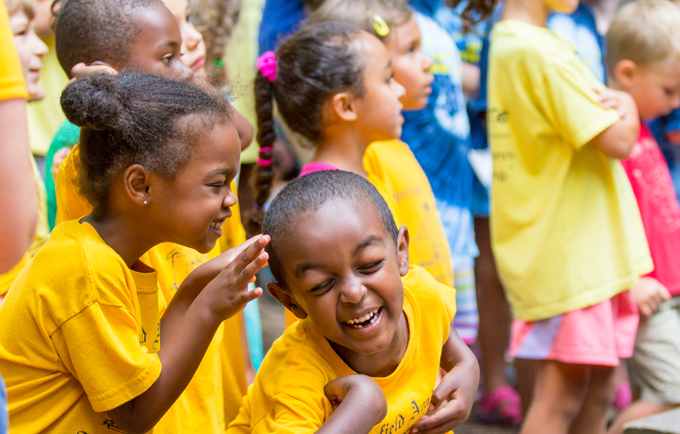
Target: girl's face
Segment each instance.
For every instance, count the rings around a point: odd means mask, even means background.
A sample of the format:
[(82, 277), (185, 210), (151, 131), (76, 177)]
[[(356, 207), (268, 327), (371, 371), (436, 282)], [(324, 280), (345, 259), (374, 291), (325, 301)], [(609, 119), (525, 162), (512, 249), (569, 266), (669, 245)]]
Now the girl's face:
[(404, 110), (418, 110), (427, 106), (428, 98), (432, 91), (431, 86), (435, 76), (429, 71), (434, 62), (421, 50), (421, 35), (416, 20), (413, 15), (407, 22), (399, 26), (393, 26), (389, 34), (384, 41), (392, 60), (392, 68), (394, 72), (394, 79), (405, 88), (405, 95), (401, 100)]
[(40, 81), (40, 72), (42, 68), (42, 57), (47, 53), (48, 48), (36, 34), (36, 21), (29, 19), (22, 9), (20, 9), (10, 16), (10, 25), (13, 35), (13, 41), (19, 57), (25, 79), (27, 90), (29, 94), (29, 101), (35, 101), (44, 98), (44, 93)]
[(222, 234), (222, 227), (226, 219), (232, 216), (230, 208), (237, 204), (237, 196), (230, 188), (230, 184), (238, 172), (240, 161), (240, 143), (238, 134), (232, 123), (216, 126), (200, 134), (189, 161), (172, 180), (156, 178), (156, 182), (152, 182), (149, 193), (149, 207), (155, 214), (152, 218), (157, 235), (162, 239), (192, 248), (202, 253), (208, 253)]
[(367, 33), (363, 32), (356, 42), (360, 45), (363, 56), (362, 61), (366, 64), (363, 75), (363, 79), (365, 92), (363, 96), (354, 100), (357, 110), (357, 121), (363, 132), (364, 140), (368, 143), (379, 141), (397, 139), (401, 136), (401, 130), (404, 120), (401, 115), (402, 105), (400, 101), (405, 95), (405, 90), (403, 86), (394, 80), (392, 64), (389, 54), (384, 44), (376, 37)]
[(206, 60), (206, 47), (202, 35), (187, 19), (190, 13), (188, 2), (187, 0), (163, 0), (163, 2), (176, 18), (179, 24), (182, 38), (182, 62), (196, 72), (203, 72)]

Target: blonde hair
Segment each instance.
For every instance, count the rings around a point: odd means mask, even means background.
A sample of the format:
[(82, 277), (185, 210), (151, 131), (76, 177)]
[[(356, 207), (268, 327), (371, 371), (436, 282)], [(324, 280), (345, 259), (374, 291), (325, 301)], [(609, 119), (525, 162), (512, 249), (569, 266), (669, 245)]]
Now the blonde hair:
[(613, 21), (606, 36), (606, 61), (608, 70), (612, 73), (616, 65), (622, 60), (630, 60), (641, 66), (645, 66), (675, 58), (680, 58), (680, 7), (668, 0), (637, 0), (622, 7)]
[(36, 13), (36, 0), (4, 0), (7, 11), (10, 16), (16, 13), (20, 10), (24, 12), (29, 20), (34, 20)]
[(308, 5), (313, 10), (307, 22), (314, 23), (337, 21), (352, 24), (360, 29), (372, 34), (382, 40), (389, 34), (378, 34), (375, 27), (376, 15), (390, 27), (404, 25), (413, 15), (413, 11), (404, 0), (324, 0), (318, 7), (314, 8), (314, 3), (308, 1)]

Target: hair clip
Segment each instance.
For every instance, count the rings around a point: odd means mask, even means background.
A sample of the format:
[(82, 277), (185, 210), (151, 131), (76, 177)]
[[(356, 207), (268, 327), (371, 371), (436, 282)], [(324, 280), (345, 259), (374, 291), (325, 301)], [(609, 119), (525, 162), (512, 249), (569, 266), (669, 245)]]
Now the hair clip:
[(257, 165), (261, 167), (268, 167), (272, 165), (273, 163), (273, 159), (266, 159), (258, 158), (257, 161)]
[(378, 15), (377, 14), (372, 18), (374, 19), (373, 26), (374, 29), (377, 34), (382, 37), (386, 37), (389, 33), (390, 32), (390, 28), (386, 22)]
[(271, 152), (273, 151), (273, 147), (261, 147), (259, 150), (260, 153), (265, 152)]
[(277, 66), (276, 62), (275, 53), (271, 51), (267, 51), (260, 56), (257, 60), (256, 65), (258, 69), (262, 74), (265, 77), (271, 82), (275, 81), (277, 74)]
[(214, 63), (216, 67), (221, 68), (225, 67), (224, 66), (224, 62), (222, 60), (218, 59), (214, 61)]

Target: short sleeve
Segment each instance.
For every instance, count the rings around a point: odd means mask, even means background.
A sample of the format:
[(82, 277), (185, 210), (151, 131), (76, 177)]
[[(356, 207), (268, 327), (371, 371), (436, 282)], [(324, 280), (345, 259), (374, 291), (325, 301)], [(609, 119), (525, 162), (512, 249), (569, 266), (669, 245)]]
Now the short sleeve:
[(28, 96), (24, 80), (22, 69), (14, 46), (13, 39), (9, 23), (9, 18), (4, 3), (0, 8), (0, 100), (16, 98), (27, 98)]
[[(543, 92), (538, 93), (537, 97), (544, 100), (543, 105), (546, 116), (562, 137), (577, 149), (587, 144), (594, 138), (619, 120), (618, 112), (613, 109), (606, 109), (596, 99), (596, 95), (592, 88), (598, 84), (595, 78), (590, 83), (586, 76), (591, 73), (569, 61), (558, 65), (551, 65), (546, 68), (544, 73)], [(544, 93), (543, 97), (539, 94)]]
[(251, 434), (268, 434), (272, 433), (283, 434), (297, 434), (314, 433), (322, 426), (326, 419), (323, 402), (320, 400), (327, 400), (322, 394), (315, 399), (303, 399), (284, 393), (278, 393), (272, 397), (273, 405), (268, 416), (255, 423), (251, 428)]
[(65, 366), (81, 384), (94, 410), (98, 412), (105, 412), (126, 403), (146, 391), (157, 379), (161, 372), (161, 362), (156, 354), (149, 354), (147, 349), (139, 341), (137, 323), (132, 315), (123, 307), (94, 303), (64, 323), (52, 336), (55, 347)]

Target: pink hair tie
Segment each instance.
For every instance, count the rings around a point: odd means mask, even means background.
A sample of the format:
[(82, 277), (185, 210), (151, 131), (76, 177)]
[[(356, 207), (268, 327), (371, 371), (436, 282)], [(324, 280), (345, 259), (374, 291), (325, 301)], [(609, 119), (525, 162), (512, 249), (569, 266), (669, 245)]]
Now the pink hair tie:
[(277, 74), (277, 66), (276, 62), (275, 53), (271, 51), (267, 51), (260, 56), (257, 60), (256, 65), (258, 69), (262, 74), (265, 77), (271, 82), (275, 81)]
[(261, 147), (259, 151), (260, 152), (269, 152), (273, 151), (273, 147)]
[(258, 166), (263, 167), (268, 167), (272, 165), (273, 163), (273, 159), (266, 159), (258, 158), (257, 163)]

